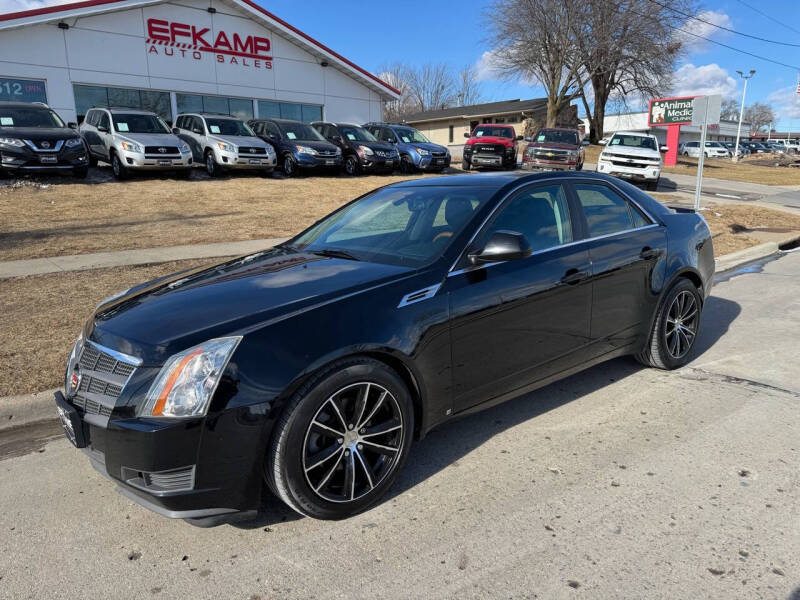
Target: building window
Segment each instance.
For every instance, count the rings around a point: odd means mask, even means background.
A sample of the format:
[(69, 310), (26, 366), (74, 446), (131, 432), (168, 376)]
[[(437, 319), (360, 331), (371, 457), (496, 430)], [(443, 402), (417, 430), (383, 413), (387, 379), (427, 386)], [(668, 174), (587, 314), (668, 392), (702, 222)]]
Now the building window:
[(44, 80), (32, 80), (0, 77), (0, 101), (25, 102), (47, 102), (47, 98), (45, 84)]
[(451, 125), (449, 127), (449, 143), (451, 143), (452, 144), (454, 140), (454, 127), (455, 126)]
[(495, 117), (494, 123), (498, 124), (505, 123), (506, 121), (506, 119), (502, 117), (497, 117), (496, 119)]
[(318, 105), (311, 105), (274, 101), (260, 100), (258, 103), (259, 118), (277, 118), (288, 119), (306, 122), (318, 121), (322, 120), (322, 107)]
[(506, 118), (506, 123), (516, 123), (520, 122), (519, 116), (515, 115), (511, 115)]
[(194, 112), (201, 113), (215, 113), (233, 116), (245, 120), (253, 118), (253, 107), (252, 100), (240, 98), (231, 98), (219, 96), (189, 94), (177, 93), (176, 100), (178, 113)]
[(143, 90), (128, 88), (115, 88), (100, 86), (79, 85), (73, 85), (78, 122), (82, 121), (88, 109), (95, 107), (119, 107), (150, 111), (156, 113), (168, 122), (172, 121), (170, 94), (166, 92), (150, 90)]

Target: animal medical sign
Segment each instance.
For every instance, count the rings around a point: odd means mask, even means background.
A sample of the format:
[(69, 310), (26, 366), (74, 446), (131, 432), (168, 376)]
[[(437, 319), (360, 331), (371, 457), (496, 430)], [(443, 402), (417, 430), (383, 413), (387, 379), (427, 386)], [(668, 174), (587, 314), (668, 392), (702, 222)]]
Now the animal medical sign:
[(272, 69), (271, 43), (268, 38), (251, 35), (241, 35), (220, 30), (213, 34), (209, 27), (198, 27), (194, 25), (150, 17), (147, 21), (147, 31), (146, 42), (148, 54), (162, 55), (192, 60), (200, 60), (209, 55), (213, 56), (217, 62), (261, 69)]
[(687, 125), (692, 123), (692, 108), (694, 96), (690, 97), (654, 99), (650, 100), (648, 126), (680, 125)]

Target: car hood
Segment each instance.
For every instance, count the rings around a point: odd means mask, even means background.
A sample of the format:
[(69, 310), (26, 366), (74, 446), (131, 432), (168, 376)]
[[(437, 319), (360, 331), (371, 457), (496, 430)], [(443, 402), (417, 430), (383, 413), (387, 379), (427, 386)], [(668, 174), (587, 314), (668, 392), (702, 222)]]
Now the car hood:
[(492, 144), (513, 145), (514, 139), (510, 138), (490, 136), (481, 136), (479, 137), (470, 137), (467, 141), (468, 144), (471, 145), (483, 143)]
[(368, 141), (364, 142), (354, 141), (349, 142), (355, 147), (362, 145), (367, 147), (373, 150), (380, 150), (386, 152), (396, 151), (396, 147), (392, 144), (384, 142), (372, 142)]
[(418, 143), (415, 142), (407, 144), (410, 146), (427, 150), (433, 152), (443, 152), (447, 150), (446, 148), (437, 144), (431, 143)]
[(160, 146), (164, 145), (173, 146), (180, 146), (182, 143), (177, 136), (171, 133), (157, 134), (159, 133), (141, 133), (115, 132), (118, 136), (138, 143), (145, 146)]
[(93, 326), (85, 333), (93, 340), (108, 347), (143, 359), (146, 364), (157, 365), (176, 352), (211, 338), (243, 332), (275, 319), (279, 319), (352, 294), (399, 279), (415, 271), (406, 267), (326, 257), (276, 248), (260, 253), (221, 263), (215, 266), (178, 273), (132, 288), (122, 295), (100, 306), (94, 315)]
[(527, 147), (540, 148), (560, 149), (567, 150), (576, 150), (580, 147), (573, 144), (558, 142), (546, 142), (531, 142)]
[(294, 145), (299, 145), (306, 146), (312, 148), (316, 150), (324, 150), (328, 151), (335, 150), (339, 147), (331, 143), (326, 141), (308, 140), (302, 140), (298, 139), (294, 140), (284, 139), (283, 142), (287, 144)]
[(0, 137), (7, 136), (21, 139), (54, 141), (80, 137), (74, 129), (67, 128), (13, 127), (15, 128), (0, 128)]
[(213, 140), (226, 142), (238, 146), (245, 146), (266, 147), (268, 144), (258, 137), (252, 136), (221, 135), (220, 135), (215, 134), (208, 137)]
[(624, 154), (626, 155), (652, 159), (660, 159), (660, 152), (651, 149), (629, 146), (616, 145), (614, 146), (605, 146), (602, 152), (606, 152), (614, 154)]

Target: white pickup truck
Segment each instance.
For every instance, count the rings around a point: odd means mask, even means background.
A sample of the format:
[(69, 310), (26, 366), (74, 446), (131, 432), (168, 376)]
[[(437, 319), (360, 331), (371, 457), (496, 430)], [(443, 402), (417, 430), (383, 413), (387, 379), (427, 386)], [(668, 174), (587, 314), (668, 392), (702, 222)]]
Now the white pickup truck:
[[(622, 178), (645, 183), (647, 190), (656, 191), (662, 166), (662, 153), (667, 151), (667, 146), (660, 146), (657, 138), (653, 135), (635, 132), (618, 131), (607, 141), (598, 159), (597, 171)], [(604, 140), (599, 141), (603, 144)]]

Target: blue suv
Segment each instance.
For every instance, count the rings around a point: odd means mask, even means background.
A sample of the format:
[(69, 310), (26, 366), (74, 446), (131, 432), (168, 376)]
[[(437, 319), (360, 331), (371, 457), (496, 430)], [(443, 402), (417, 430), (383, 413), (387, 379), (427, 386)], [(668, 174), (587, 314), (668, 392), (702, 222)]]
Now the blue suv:
[(400, 170), (404, 173), (411, 173), (417, 171), (439, 172), (450, 166), (451, 156), (447, 148), (431, 142), (420, 132), (416, 129), (406, 125), (372, 122), (363, 126), (380, 141), (395, 144), (400, 156)]

